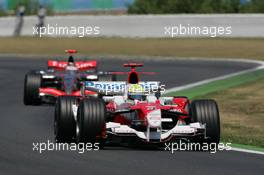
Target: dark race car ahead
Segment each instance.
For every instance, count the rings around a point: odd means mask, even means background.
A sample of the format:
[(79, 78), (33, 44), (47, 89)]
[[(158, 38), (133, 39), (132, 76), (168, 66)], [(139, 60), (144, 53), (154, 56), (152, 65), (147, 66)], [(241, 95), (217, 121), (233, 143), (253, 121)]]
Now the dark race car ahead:
[[(73, 53), (74, 54), (78, 52), (75, 50), (66, 50), (69, 55), (68, 61), (64, 61), (48, 60), (48, 68), (45, 70), (31, 71), (25, 75), (24, 86), (24, 105), (29, 105), (54, 104), (58, 96), (68, 95), (69, 96), (81, 96), (80, 87), (82, 86), (82, 82), (87, 81), (115, 81), (115, 76), (113, 75), (107, 74), (107, 72), (101, 72), (97, 71), (97, 64), (96, 60), (74, 61)], [(94, 92), (88, 91), (84, 91), (85, 95), (90, 94), (94, 94)]]
[(213, 100), (206, 100), (208, 99), (190, 101), (187, 97), (176, 96), (172, 97), (161, 97), (160, 94), (161, 89), (160, 82), (152, 81), (139, 81), (139, 76), (143, 72), (136, 72), (135, 67), (143, 65), (133, 63), (124, 65), (132, 67), (132, 70), (128, 74), (128, 81), (105, 82), (101, 81), (87, 81), (83, 90), (93, 91), (97, 93), (97, 98), (88, 95), (78, 99), (73, 97), (61, 96), (58, 100), (55, 107), (55, 134), (57, 142), (98, 142), (102, 145), (106, 142), (130, 142), (134, 143), (138, 141), (158, 145), (165, 142), (170, 142), (179, 139), (183, 139), (195, 142), (219, 143), (220, 137), (220, 121), (217, 103)]

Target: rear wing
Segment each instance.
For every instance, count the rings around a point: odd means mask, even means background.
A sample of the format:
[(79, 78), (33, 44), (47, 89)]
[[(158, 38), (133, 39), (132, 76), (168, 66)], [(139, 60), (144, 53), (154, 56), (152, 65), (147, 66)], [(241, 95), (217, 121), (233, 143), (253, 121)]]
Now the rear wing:
[(153, 75), (157, 73), (153, 72), (140, 72), (136, 70), (136, 67), (143, 67), (144, 64), (142, 63), (126, 63), (122, 65), (125, 67), (130, 67), (130, 71), (128, 72), (109, 72), (109, 74), (122, 75), (128, 75), (127, 82), (131, 84), (138, 84), (140, 81), (139, 75), (143, 75), (141, 74), (148, 75)]
[[(97, 61), (93, 60), (88, 60), (90, 61), (78, 61), (74, 63), (77, 69), (80, 70), (86, 70), (95, 69), (97, 66)], [(48, 60), (48, 68), (52, 68), (58, 70), (65, 70), (68, 64), (68, 62), (64, 61)]]
[(75, 62), (75, 66), (79, 69), (77, 70), (84, 70), (95, 69), (97, 66), (97, 61), (93, 61), (95, 60), (91, 61), (79, 61)]
[(156, 72), (148, 72), (136, 71), (136, 67), (142, 67), (145, 65), (142, 63), (125, 63), (124, 62), (123, 67), (129, 67), (131, 68), (129, 72), (109, 72), (110, 74), (123, 75), (128, 75), (132, 73), (135, 73), (141, 75), (139, 74), (152, 75), (156, 74)]

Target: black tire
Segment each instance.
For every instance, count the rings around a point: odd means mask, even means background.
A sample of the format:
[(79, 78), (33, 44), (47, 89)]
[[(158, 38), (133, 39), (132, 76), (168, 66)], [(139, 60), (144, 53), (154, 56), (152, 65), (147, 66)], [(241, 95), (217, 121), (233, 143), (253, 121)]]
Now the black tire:
[(201, 142), (214, 143), (219, 143), (220, 139), (220, 120), (218, 107), (217, 103), (213, 100), (194, 100), (191, 104), (191, 112), (192, 122), (199, 122), (203, 124), (206, 124), (206, 136), (208, 137), (205, 141), (204, 139), (200, 140)]
[(68, 96), (62, 96), (58, 97), (55, 107), (54, 129), (56, 143), (57, 142), (66, 142), (68, 143), (73, 142), (76, 137), (76, 121), (75, 121), (73, 112), (72, 107), (73, 104), (76, 104), (77, 100), (77, 98), (76, 97)]
[(79, 109), (78, 107), (77, 124), (78, 131), (77, 134), (77, 141), (83, 143), (91, 142), (92, 143), (98, 142), (100, 143), (100, 147), (102, 147), (104, 142), (104, 138), (102, 136), (103, 131), (105, 130), (106, 120), (106, 110), (105, 103), (102, 99), (94, 98), (86, 98), (80, 102)]
[(39, 105), (41, 104), (41, 100), (39, 96), (39, 89), (41, 86), (41, 75), (34, 72), (30, 72), (25, 75), (24, 84), (24, 98), (23, 98), (25, 106), (26, 105)]
[(108, 74), (101, 74), (103, 75), (98, 75), (98, 81), (116, 81), (117, 77), (116, 79), (116, 75)]

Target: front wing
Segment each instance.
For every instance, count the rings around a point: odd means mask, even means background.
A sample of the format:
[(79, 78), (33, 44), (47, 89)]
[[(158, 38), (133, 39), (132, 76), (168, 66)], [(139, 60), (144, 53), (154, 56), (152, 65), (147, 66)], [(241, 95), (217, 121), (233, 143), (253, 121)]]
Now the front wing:
[(112, 122), (107, 122), (106, 126), (108, 133), (108, 134), (116, 136), (125, 137), (129, 137), (133, 136), (137, 137), (145, 142), (151, 142), (156, 143), (165, 142), (169, 141), (174, 138), (181, 138), (186, 137), (186, 138), (190, 137), (201, 136), (206, 137), (206, 128), (205, 124), (197, 123), (199, 122), (188, 124), (190, 125), (175, 125), (175, 127), (169, 130), (160, 130), (152, 131), (148, 129), (144, 132), (140, 131), (138, 131), (126, 125), (122, 125), (118, 123)]

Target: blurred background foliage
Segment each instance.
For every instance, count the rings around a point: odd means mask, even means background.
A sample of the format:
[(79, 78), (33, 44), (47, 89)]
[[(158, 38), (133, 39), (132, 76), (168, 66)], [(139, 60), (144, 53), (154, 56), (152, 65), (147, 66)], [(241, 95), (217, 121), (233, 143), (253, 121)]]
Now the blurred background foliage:
[(128, 13), (133, 14), (165, 14), (186, 13), (264, 13), (264, 0), (136, 0), (133, 4), (128, 7)]
[(0, 16), (10, 15), (14, 15), (17, 8), (19, 4), (23, 4), (26, 9), (26, 15), (34, 15), (38, 12), (39, 5), (44, 5), (46, 8), (49, 15), (60, 13), (70, 13), (95, 11), (100, 14), (100, 12), (120, 10), (125, 13), (132, 14), (167, 14), (190, 13), (203, 13), (207, 14), (216, 13), (264, 13), (264, 0), (77, 0), (79, 1), (73, 0), (0, 0)]

